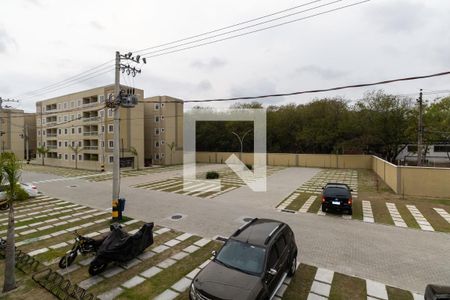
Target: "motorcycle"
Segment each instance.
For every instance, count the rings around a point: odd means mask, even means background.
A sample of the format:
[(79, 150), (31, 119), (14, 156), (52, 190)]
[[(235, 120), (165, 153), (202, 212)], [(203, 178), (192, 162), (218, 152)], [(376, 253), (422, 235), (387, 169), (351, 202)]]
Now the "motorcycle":
[(90, 253), (96, 253), (98, 249), (103, 242), (107, 237), (110, 233), (103, 234), (98, 237), (94, 238), (85, 237), (81, 235), (76, 231), (74, 232), (75, 238), (75, 242), (71, 250), (62, 257), (59, 262), (59, 268), (63, 269), (70, 266), (74, 261), (78, 254), (86, 255)]
[(120, 263), (125, 263), (140, 255), (148, 247), (153, 244), (153, 231), (154, 223), (146, 223), (141, 228), (141, 229), (131, 236), (118, 224), (111, 225), (111, 231), (96, 252), (96, 256), (89, 266), (89, 272), (92, 276), (99, 274), (105, 270), (108, 264), (113, 262)]
[(0, 200), (0, 210), (5, 210), (9, 209), (9, 204), (5, 198), (4, 200)]

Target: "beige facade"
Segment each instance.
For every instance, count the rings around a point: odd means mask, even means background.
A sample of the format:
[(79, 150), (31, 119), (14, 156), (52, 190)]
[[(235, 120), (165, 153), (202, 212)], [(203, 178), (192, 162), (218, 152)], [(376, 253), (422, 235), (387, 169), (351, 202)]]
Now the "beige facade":
[[(37, 134), (37, 145), (49, 150), (44, 158), (46, 164), (54, 166), (71, 167), (94, 170), (112, 170), (114, 147), (120, 147), (120, 159), (122, 167), (143, 167), (144, 147), (144, 105), (140, 103), (134, 108), (120, 108), (120, 145), (114, 145), (113, 136), (115, 130), (113, 122), (114, 110), (105, 107), (105, 101), (114, 91), (114, 86), (110, 85), (58, 97), (42, 101), (36, 103), (37, 116), (36, 120)], [(143, 97), (143, 90), (135, 89), (135, 94), (142, 103)], [(42, 155), (38, 153), (37, 158), (37, 163), (41, 163)], [(135, 157), (132, 152), (132, 148), (136, 149), (138, 155)]]
[[(25, 124), (27, 124), (28, 134), (32, 135), (35, 128), (35, 114), (31, 113), (26, 113), (22, 110), (12, 109), (3, 109), (0, 113), (1, 130), (0, 143), (0, 150), (3, 152), (11, 152), (15, 153), (16, 157), (22, 161), (25, 157)], [(29, 140), (30, 152), (35, 151), (36, 146), (35, 139)]]
[(157, 96), (144, 99), (144, 116), (145, 122), (144, 127), (145, 139), (145, 156), (146, 164), (161, 165), (181, 164), (183, 159), (183, 101), (169, 96)]

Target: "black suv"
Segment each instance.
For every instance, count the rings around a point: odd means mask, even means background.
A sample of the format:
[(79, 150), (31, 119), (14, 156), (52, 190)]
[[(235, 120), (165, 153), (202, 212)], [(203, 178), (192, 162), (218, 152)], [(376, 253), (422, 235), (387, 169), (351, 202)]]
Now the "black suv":
[(190, 288), (190, 300), (227, 299), (271, 299), (282, 284), (287, 276), (293, 276), (296, 270), (297, 258), (297, 248), (293, 232), (287, 224), (275, 220), (255, 218), (238, 229), (227, 241), (217, 253), (213, 252), (214, 259), (194, 278)]
[(328, 183), (324, 188), (323, 186), (322, 199), (322, 211), (326, 212), (331, 209), (336, 210), (341, 212), (344, 211), (351, 215), (352, 213), (352, 197), (351, 192), (353, 191), (347, 184), (339, 183)]

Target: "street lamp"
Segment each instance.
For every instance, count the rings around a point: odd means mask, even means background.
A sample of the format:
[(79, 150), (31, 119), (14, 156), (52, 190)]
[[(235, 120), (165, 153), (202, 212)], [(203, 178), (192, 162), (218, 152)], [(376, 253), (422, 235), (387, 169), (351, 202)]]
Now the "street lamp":
[(242, 160), (243, 146), (243, 142), (245, 138), (248, 134), (249, 133), (253, 130), (252, 129), (248, 129), (250, 130), (247, 130), (243, 135), (241, 139), (240, 135), (235, 132), (232, 132), (232, 134), (234, 134), (238, 139), (240, 143), (240, 160)]

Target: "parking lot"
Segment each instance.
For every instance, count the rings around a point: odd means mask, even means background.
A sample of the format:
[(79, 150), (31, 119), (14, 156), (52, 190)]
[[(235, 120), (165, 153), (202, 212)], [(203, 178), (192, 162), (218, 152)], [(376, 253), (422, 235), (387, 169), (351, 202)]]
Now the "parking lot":
[[(329, 289), (329, 299), (365, 299), (376, 286), (387, 293), (389, 299), (402, 299), (398, 294), (412, 300), (413, 295), (422, 293), (426, 284), (432, 282), (439, 283), (450, 277), (449, 269), (442, 265), (443, 254), (450, 245), (448, 234), (388, 226), (378, 221), (376, 206), (371, 205), (375, 223), (363, 222), (363, 209), (355, 209), (354, 220), (345, 220), (339, 215), (318, 216), (316, 211), (312, 213), (287, 213), (275, 208), (292, 194), (305, 191), (298, 189), (304, 185), (308, 187), (306, 193), (319, 193), (318, 189), (312, 189), (312, 182), (343, 180), (352, 183), (358, 198), (371, 191), (364, 182), (369, 177), (358, 171), (355, 179), (355, 171), (335, 172), (328, 170), (301, 168), (282, 168), (272, 173), (268, 180), (268, 191), (264, 193), (254, 193), (245, 185), (206, 201), (200, 197), (165, 191), (137, 188), (136, 185), (173, 179), (182, 170), (170, 170), (149, 174), (123, 178), (121, 194), (127, 199), (126, 215), (132, 217), (136, 223), (126, 225), (127, 230), (137, 230), (142, 223), (135, 220), (154, 221), (158, 226), (155, 232), (162, 228), (171, 229), (154, 240), (156, 244), (148, 250), (153, 253), (153, 249), (175, 240), (186, 232), (192, 234), (185, 244), (180, 243), (174, 246), (177, 251), (169, 252), (158, 260), (141, 261), (128, 271), (124, 265), (119, 267), (126, 270), (117, 275), (119, 286), (113, 287), (108, 279), (90, 279), (82, 258), (77, 258), (77, 268), (66, 274), (76, 282), (86, 284), (96, 282), (87, 289), (99, 295), (111, 293), (114, 288), (122, 289), (119, 298), (136, 299), (135, 287), (128, 288), (122, 284), (135, 277), (134, 283), (141, 281), (136, 287), (147, 287), (146, 292), (157, 290), (153, 297), (165, 292), (181, 298), (187, 297), (186, 291), (182, 292), (171, 286), (180, 281), (186, 283), (185, 277), (210, 257), (210, 250), (202, 252), (203, 248), (168, 268), (181, 267), (192, 258), (196, 263), (190, 263), (178, 273), (171, 269), (169, 273), (162, 271), (149, 279), (141, 274), (169, 258), (186, 248), (201, 240), (211, 240), (205, 247), (221, 247), (214, 238), (218, 235), (227, 237), (249, 217), (264, 217), (282, 220), (291, 226), (296, 236), (301, 264), (296, 277), (283, 290), (283, 299), (307, 299), (311, 292), (311, 297), (326, 296), (323, 292)], [(92, 218), (59, 225), (54, 216), (46, 216), (48, 223), (36, 225), (32, 228), (38, 231), (19, 236), (31, 228), (18, 229), (18, 242), (33, 238), (49, 235), (68, 228), (89, 224), (79, 230), (89, 234), (99, 233), (108, 227), (111, 185), (109, 181), (92, 182), (87, 178), (63, 178), (56, 175), (53, 182), (51, 178), (37, 185), (44, 194), (58, 199), (75, 210), (64, 212), (69, 215), (96, 209), (86, 214), (100, 214)], [(30, 252), (39, 250), (35, 257), (50, 264), (52, 268), (57, 268), (55, 260), (70, 247), (71, 234), (65, 233), (50, 240), (43, 239), (33, 244), (19, 246)], [(330, 284), (319, 279), (314, 285), (315, 269), (331, 270), (334, 274)], [(40, 174), (24, 172), (24, 181), (39, 181)], [(353, 294), (345, 287), (351, 284), (360, 292)], [(374, 202), (373, 194), (366, 194), (369, 201)], [(172, 215), (181, 215), (179, 220), (171, 219)], [(380, 184), (378, 193), (386, 193)], [(84, 215), (80, 214), (72, 218), (79, 220)], [(203, 254), (199, 260), (195, 260), (196, 254)], [(328, 179), (322, 172), (331, 172)], [(42, 221), (28, 220), (31, 224)], [(18, 227), (28, 225), (22, 222)], [(206, 169), (199, 168), (200, 174)], [(169, 274), (178, 274), (172, 278)], [(431, 250), (429, 244), (435, 245)], [(49, 211), (42, 214), (54, 213)]]

